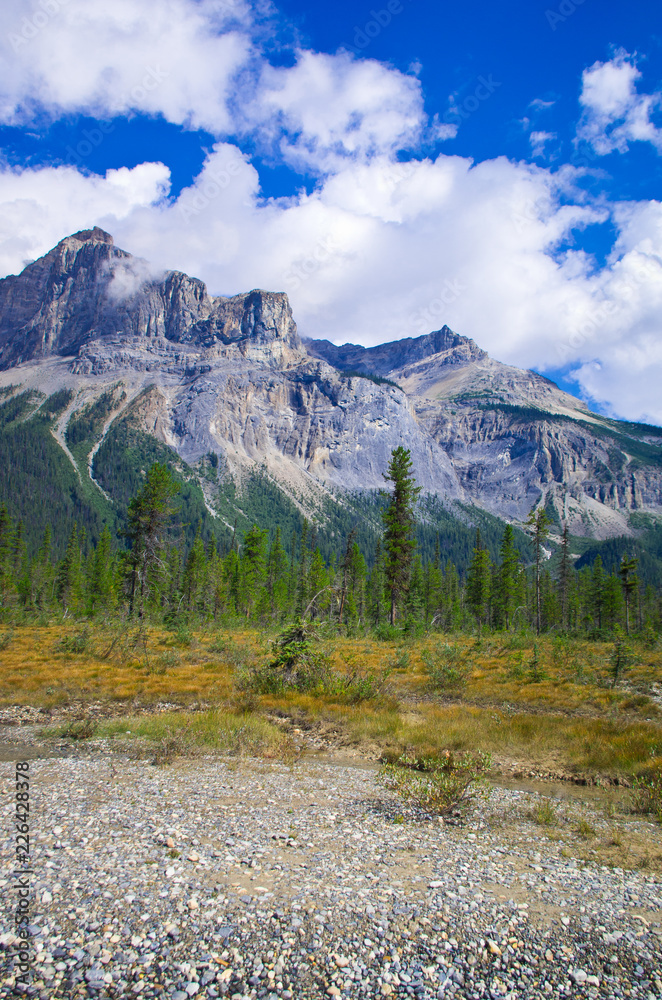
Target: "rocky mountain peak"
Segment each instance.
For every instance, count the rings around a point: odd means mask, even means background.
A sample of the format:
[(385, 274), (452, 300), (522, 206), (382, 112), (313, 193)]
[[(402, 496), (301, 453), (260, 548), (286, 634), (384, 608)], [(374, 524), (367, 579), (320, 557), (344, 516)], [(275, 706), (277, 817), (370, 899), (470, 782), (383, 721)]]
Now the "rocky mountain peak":
[(83, 230), (71, 235), (60, 242), (64, 242), (68, 239), (75, 240), (79, 242), (99, 242), (114, 245), (114, 239), (111, 235), (97, 226), (91, 229)]
[(352, 344), (335, 345), (325, 340), (303, 340), (310, 355), (323, 359), (341, 371), (353, 371), (381, 376), (388, 376), (396, 372), (400, 374), (404, 368), (435, 356), (438, 364), (465, 364), (489, 357), (473, 341), (454, 332), (447, 325), (436, 331), (416, 338), (408, 338), (367, 348)]
[(66, 237), (42, 258), (29, 264), (22, 273), (0, 280), (0, 370), (31, 360), (55, 355), (75, 356), (93, 342), (97, 353), (112, 341), (161, 338), (176, 343), (185, 343), (205, 350), (235, 344), (241, 353), (275, 366), (291, 363), (291, 354), (302, 348), (286, 294), (259, 290), (231, 297), (211, 297), (202, 281), (177, 271), (156, 273), (148, 263), (116, 247), (112, 236), (97, 226)]

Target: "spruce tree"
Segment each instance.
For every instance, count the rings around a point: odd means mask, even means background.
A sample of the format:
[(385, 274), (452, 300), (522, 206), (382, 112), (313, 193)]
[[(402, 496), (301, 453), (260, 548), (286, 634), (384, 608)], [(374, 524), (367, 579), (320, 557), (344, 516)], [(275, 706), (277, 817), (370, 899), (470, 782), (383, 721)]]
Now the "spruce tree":
[(92, 555), (91, 561), (89, 585), (89, 605), (92, 613), (109, 609), (114, 602), (114, 569), (115, 563), (112, 552), (112, 540), (109, 528), (106, 524), (103, 530), (98, 543)]
[(561, 607), (561, 621), (563, 629), (566, 629), (568, 624), (568, 609), (569, 587), (570, 570), (571, 566), (570, 559), (568, 526), (565, 522), (562, 536), (561, 553), (559, 572), (559, 592)]
[(520, 560), (519, 552), (515, 547), (513, 525), (507, 524), (505, 528), (500, 548), (500, 562), (497, 575), (497, 591), (494, 597), (501, 623), (507, 631), (510, 627), (516, 606)]
[(482, 546), (479, 528), (477, 529), (475, 546), (473, 552), (473, 557), (467, 573), (466, 598), (469, 607), (477, 620), (478, 624), (489, 624), (490, 601), (491, 565), (489, 554)]
[(241, 575), (240, 594), (241, 610), (247, 617), (251, 617), (257, 604), (260, 600), (262, 590), (266, 581), (266, 549), (267, 533), (254, 524), (244, 537), (241, 558)]
[(535, 548), (535, 614), (537, 635), (541, 630), (541, 589), (540, 585), (541, 579), (540, 575), (542, 548), (543, 543), (548, 536), (549, 518), (544, 508), (535, 509), (535, 506), (530, 512), (526, 523), (530, 530), (533, 537)]
[(636, 558), (628, 558), (624, 553), (618, 571), (625, 604), (626, 635), (629, 635), (630, 629), (630, 606), (633, 595), (636, 591), (638, 586), (638, 580), (636, 576), (636, 569), (638, 561)]
[(385, 566), (386, 588), (390, 601), (390, 617), (391, 625), (395, 625), (399, 605), (407, 593), (410, 578), (412, 559), (416, 544), (413, 532), (415, 522), (414, 507), (421, 489), (415, 485), (415, 479), (411, 474), (413, 464), (410, 451), (400, 445), (392, 451), (387, 473), (383, 477), (386, 481), (394, 483), (388, 505), (382, 514), (385, 527), (384, 544), (386, 555)]
[(148, 471), (145, 484), (136, 497), (131, 500), (128, 507), (128, 526), (126, 534), (131, 543), (130, 564), (130, 615), (137, 604), (139, 617), (143, 617), (145, 604), (153, 584), (152, 577), (155, 570), (162, 567), (167, 531), (178, 508), (173, 503), (180, 489), (167, 466), (154, 463)]

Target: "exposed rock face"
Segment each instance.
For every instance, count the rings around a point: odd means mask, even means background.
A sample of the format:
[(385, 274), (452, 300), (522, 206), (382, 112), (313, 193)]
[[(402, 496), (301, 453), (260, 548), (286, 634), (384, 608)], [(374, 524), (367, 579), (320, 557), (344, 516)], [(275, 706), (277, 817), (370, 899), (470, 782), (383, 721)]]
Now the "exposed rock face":
[(435, 356), (435, 366), (463, 364), (474, 360), (487, 359), (488, 355), (471, 340), (455, 333), (445, 325), (442, 329), (418, 338), (409, 338), (369, 348), (350, 344), (337, 346), (325, 340), (305, 339), (304, 344), (310, 354), (323, 359), (339, 370), (369, 373), (384, 377), (393, 374), (401, 375), (405, 367)]
[(279, 362), (301, 346), (286, 294), (257, 291), (228, 298), (209, 296), (203, 282), (176, 271), (155, 277), (147, 263), (115, 247), (111, 236), (96, 227), (67, 237), (42, 258), (27, 266), (21, 274), (0, 281), (0, 368), (4, 369), (33, 359), (57, 355), (76, 355), (88, 341), (111, 337), (163, 338), (204, 348), (234, 343), (253, 355)]
[[(65, 385), (78, 390), (73, 412), (119, 381), (125, 387), (134, 421), (194, 464), (209, 451), (222, 455), (232, 472), (264, 464), (287, 491), (300, 497), (330, 486), (338, 491), (380, 488), (391, 450), (401, 443), (411, 450), (418, 482), (427, 490), (453, 500), (477, 504), (508, 520), (523, 520), (534, 503), (546, 496), (575, 533), (600, 537), (627, 532), (630, 511), (662, 512), (662, 436), (597, 416), (543, 376), (497, 363), (471, 341), (445, 327), (426, 336), (368, 348), (299, 339), (286, 295), (258, 290), (230, 297), (211, 297), (202, 282), (179, 272), (154, 275), (148, 264), (115, 247), (110, 235), (95, 228), (70, 236), (19, 274), (0, 281), (0, 386), (16, 382), (50, 392)], [(379, 384), (349, 372), (386, 376), (398, 385)]]

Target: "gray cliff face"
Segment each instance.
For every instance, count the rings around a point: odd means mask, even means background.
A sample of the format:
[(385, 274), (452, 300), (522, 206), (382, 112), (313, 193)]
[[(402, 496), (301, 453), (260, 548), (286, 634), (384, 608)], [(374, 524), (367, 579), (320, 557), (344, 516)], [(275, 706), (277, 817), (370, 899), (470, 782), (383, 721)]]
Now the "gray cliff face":
[(203, 282), (176, 271), (155, 277), (146, 263), (115, 247), (111, 236), (96, 227), (67, 237), (42, 258), (29, 265), (20, 275), (0, 280), (0, 369), (51, 355), (75, 355), (91, 341), (109, 338), (163, 338), (171, 342), (192, 344), (204, 348), (235, 343), (280, 362), (289, 350), (298, 349), (300, 343), (286, 295), (257, 290), (229, 298), (209, 296)]
[(435, 356), (436, 367), (442, 364), (461, 364), (486, 358), (486, 354), (471, 340), (455, 333), (445, 326), (438, 331), (416, 338), (409, 338), (369, 348), (351, 344), (337, 346), (325, 340), (306, 339), (303, 344), (311, 355), (325, 360), (334, 367), (343, 371), (354, 371), (384, 377), (396, 372), (400, 374), (407, 366)]
[[(0, 281), (0, 385), (17, 384), (49, 392), (65, 386), (76, 391), (72, 414), (118, 383), (126, 390), (127, 408), (136, 426), (163, 441), (193, 466), (210, 451), (223, 457), (226, 468), (240, 480), (244, 470), (264, 466), (291, 496), (314, 509), (320, 490), (348, 491), (380, 488), (392, 448), (402, 444), (411, 450), (417, 481), (428, 492), (484, 508), (508, 520), (522, 521), (536, 501), (552, 504), (573, 533), (602, 537), (630, 532), (629, 517), (634, 510), (662, 514), (661, 436), (597, 416), (543, 376), (496, 362), (471, 341), (445, 327), (426, 336), (368, 348), (299, 339), (286, 294), (258, 290), (230, 297), (210, 297), (203, 282), (176, 271), (155, 275), (148, 264), (115, 247), (111, 236), (96, 228), (70, 236), (20, 274)], [(396, 385), (379, 384), (351, 372), (385, 376)]]

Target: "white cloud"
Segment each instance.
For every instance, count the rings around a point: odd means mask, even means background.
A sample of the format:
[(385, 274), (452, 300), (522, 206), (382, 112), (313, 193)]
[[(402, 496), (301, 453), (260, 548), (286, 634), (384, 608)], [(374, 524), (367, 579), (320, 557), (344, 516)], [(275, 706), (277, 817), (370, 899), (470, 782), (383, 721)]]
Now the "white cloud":
[(546, 144), (557, 137), (556, 133), (541, 131), (534, 131), (530, 133), (529, 139), (532, 150), (532, 156), (535, 158), (545, 156), (545, 148)]
[(311, 169), (325, 173), (338, 169), (347, 158), (364, 160), (410, 146), (418, 140), (425, 120), (420, 82), (374, 60), (355, 60), (346, 52), (331, 55), (300, 50), (294, 67), (265, 66), (253, 99), (245, 110), (245, 127), (256, 130), (278, 147), (283, 159), (296, 168)]
[(172, 203), (162, 198), (169, 176), (163, 164), (144, 164), (131, 171), (109, 171), (106, 178), (86, 177), (69, 168), (0, 173), (0, 263), (6, 272), (20, 269), (22, 259), (43, 253), (66, 233), (98, 223), (113, 233), (119, 245), (163, 268), (178, 268), (205, 280), (212, 292), (226, 294), (257, 287), (288, 291), (302, 334), (369, 345), (428, 332), (446, 323), (506, 362), (541, 368), (573, 364), (583, 389), (626, 417), (662, 419), (659, 391), (662, 363), (657, 347), (662, 303), (662, 205), (656, 202), (618, 205), (610, 213), (619, 233), (612, 257), (602, 270), (583, 252), (553, 253), (572, 230), (610, 218), (605, 208), (572, 203), (574, 173), (570, 170), (554, 172), (501, 158), (476, 164), (454, 156), (399, 164), (384, 154), (367, 162), (349, 161), (313, 193), (276, 201), (261, 199), (258, 173), (234, 145), (219, 143), (212, 151), (199, 178)]
[[(583, 388), (622, 415), (662, 420), (660, 334), (662, 307), (662, 208), (656, 201), (607, 206), (576, 187), (577, 172), (568, 167), (555, 171), (502, 157), (478, 163), (457, 155), (401, 162), (402, 150), (424, 138), (452, 138), (459, 124), (426, 120), (419, 80), (376, 61), (300, 50), (292, 67), (270, 67), (260, 55), (251, 13), (242, 5), (206, 0), (114, 0), (113, 6), (80, 0), (43, 0), (54, 11), (31, 38), (23, 38), (38, 10), (19, 0), (14, 24), (3, 39), (5, 61), (0, 60), (0, 89), (7, 94), (0, 119), (17, 122), (38, 113), (157, 114), (186, 126), (208, 128), (219, 138), (195, 181), (174, 200), (168, 200), (169, 169), (152, 162), (91, 177), (71, 168), (0, 169), (0, 273), (14, 272), (69, 233), (97, 224), (114, 234), (119, 245), (161, 268), (178, 268), (205, 280), (213, 293), (230, 294), (255, 287), (288, 291), (302, 334), (369, 345), (424, 333), (447, 323), (506, 362), (545, 369), (572, 365)], [(660, 134), (651, 118), (658, 96), (637, 94), (638, 69), (624, 52), (584, 73), (582, 135), (604, 152), (642, 138), (657, 143)], [(259, 176), (242, 151), (222, 138), (228, 133), (250, 133), (276, 160), (318, 174), (315, 191), (277, 200), (262, 198)], [(611, 257), (602, 269), (583, 251), (561, 251), (574, 230), (611, 220), (618, 232)], [(117, 294), (129, 295), (142, 270), (117, 274)], [(531, 132), (533, 155), (541, 155), (554, 133)], [(484, 100), (499, 84), (490, 77), (474, 101)]]
[(20, 170), (5, 169), (0, 174), (0, 274), (20, 272), (26, 259), (34, 259), (70, 233), (98, 224), (112, 233), (120, 221), (130, 216), (143, 206), (158, 204), (168, 192), (170, 183), (169, 169), (161, 163), (144, 163), (132, 169), (123, 168), (107, 171), (105, 177), (94, 175), (84, 176), (72, 167), (47, 168)]
[(649, 142), (662, 154), (662, 127), (658, 127), (653, 120), (653, 115), (662, 105), (662, 92), (658, 91), (651, 94), (638, 94), (636, 85), (641, 76), (635, 57), (621, 49), (610, 61), (604, 63), (598, 62), (583, 72), (580, 102), (584, 110), (578, 129), (578, 138), (589, 142), (598, 154), (603, 155), (616, 151), (625, 152), (634, 141)]
[(63, 113), (82, 112), (103, 117), (133, 113), (162, 114), (168, 121), (218, 132), (230, 126), (229, 104), (234, 77), (250, 58), (252, 47), (249, 35), (250, 10), (239, 0), (235, 3), (212, 0), (113, 0), (112, 4), (79, 0), (47, 0), (36, 6), (29, 0), (15, 0), (10, 15), (5, 14), (0, 45), (0, 120), (12, 123), (28, 122), (35, 113), (57, 116)]

